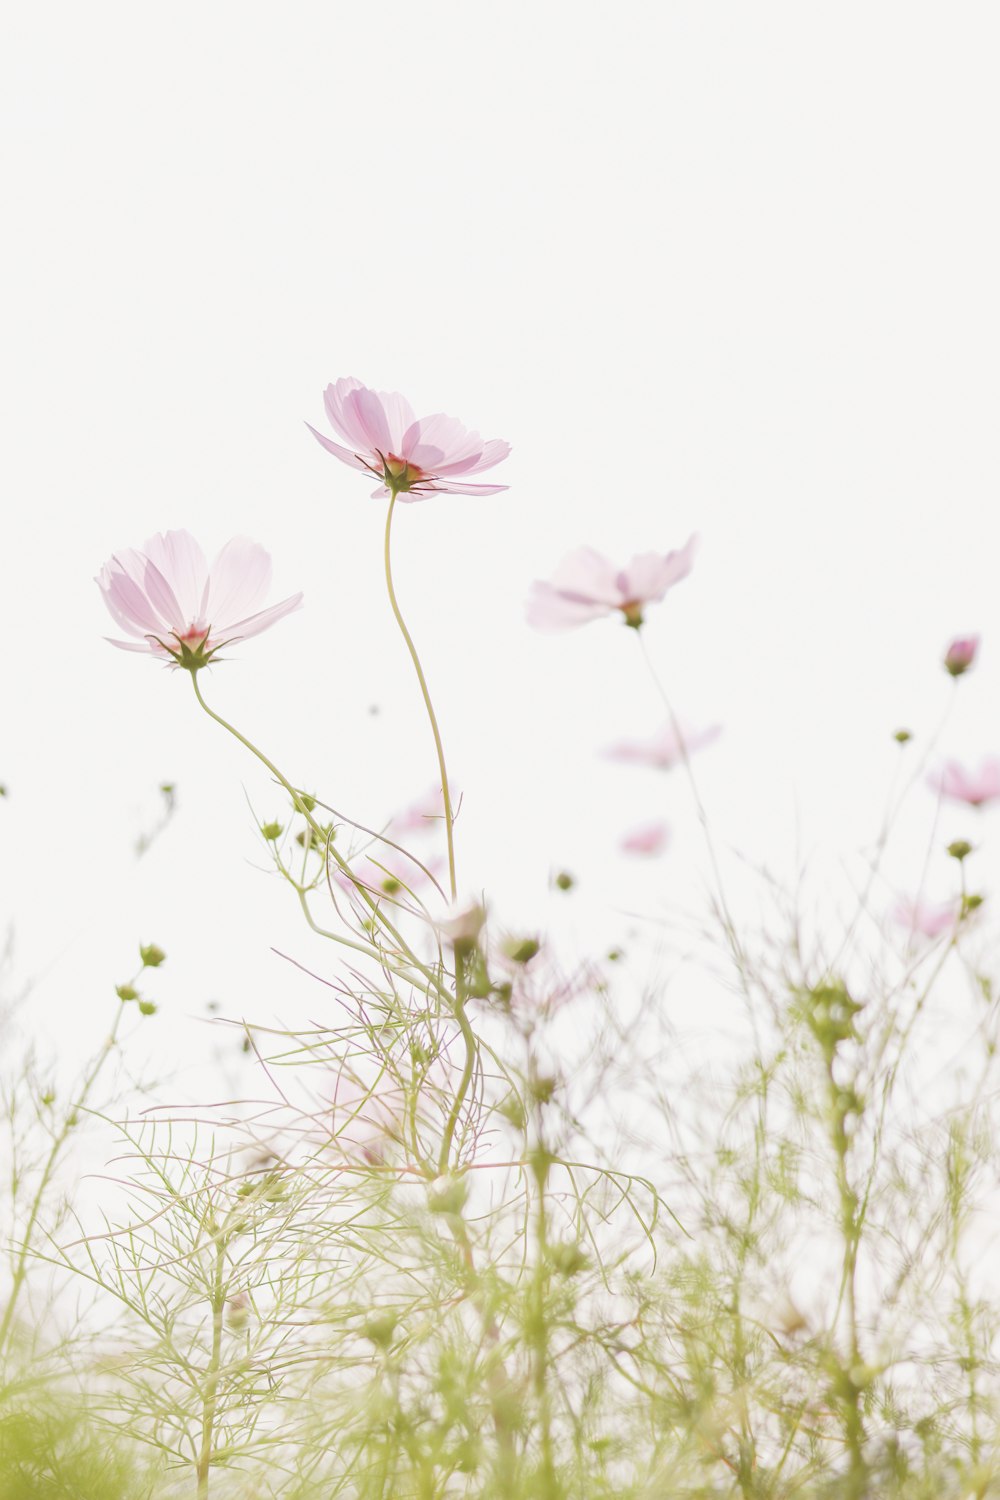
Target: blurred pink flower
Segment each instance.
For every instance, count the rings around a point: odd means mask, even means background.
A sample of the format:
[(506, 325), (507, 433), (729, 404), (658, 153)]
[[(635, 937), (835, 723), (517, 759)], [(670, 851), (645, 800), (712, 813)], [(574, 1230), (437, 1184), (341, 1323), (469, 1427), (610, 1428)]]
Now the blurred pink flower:
[(977, 634), (967, 637), (956, 638), (950, 644), (942, 661), (946, 669), (954, 678), (962, 675), (973, 665), (979, 648), (980, 638)]
[(269, 608), (260, 609), (271, 582), (270, 556), (259, 544), (239, 536), (224, 545), (209, 570), (198, 542), (185, 530), (155, 534), (139, 552), (128, 548), (111, 556), (96, 579), (108, 609), (119, 626), (138, 640), (109, 642), (122, 649), (150, 654), (168, 663), (194, 671), (208, 663), (220, 648), (257, 634), (300, 606), (301, 592)]
[[(444, 812), (444, 801), (440, 785), (432, 788), (391, 819), (388, 831), (395, 840), (415, 833), (432, 833), (443, 828)], [(453, 811), (458, 810), (459, 792), (450, 777), (449, 782)]]
[(950, 760), (927, 777), (928, 785), (943, 798), (963, 802), (977, 808), (1000, 797), (1000, 757), (994, 756), (983, 759), (975, 772), (967, 773), (957, 761)]
[(434, 882), (443, 869), (444, 861), (438, 856), (418, 863), (402, 851), (386, 847), (379, 849), (375, 855), (362, 857), (350, 865), (353, 878), (339, 867), (331, 868), (331, 876), (345, 891), (354, 892), (359, 884), (374, 895), (406, 898), (409, 892), (415, 892)]
[(464, 477), (490, 468), (504, 460), (511, 448), (505, 440), (482, 440), (478, 433), (468, 431), (455, 419), (441, 413), (417, 419), (406, 399), (397, 393), (372, 391), (352, 376), (327, 386), (324, 397), (329, 423), (348, 446), (341, 446), (306, 424), (321, 445), (347, 465), (373, 475), (381, 482), (372, 497), (389, 497), (391, 491), (412, 502), (437, 492), (488, 496), (505, 490), (508, 486), (469, 484)]
[(903, 897), (896, 902), (890, 913), (893, 921), (913, 934), (917, 933), (930, 939), (936, 938), (947, 932), (953, 931), (959, 920), (961, 909), (957, 902), (949, 902), (933, 905), (922, 900)]
[(626, 853), (647, 856), (656, 856), (663, 852), (669, 843), (669, 829), (667, 824), (661, 821), (642, 825), (632, 830), (623, 837), (620, 844), (621, 850)]
[(680, 550), (663, 555), (652, 552), (634, 556), (626, 567), (620, 570), (606, 558), (589, 547), (583, 547), (569, 554), (557, 567), (550, 581), (537, 581), (532, 584), (527, 607), (527, 622), (543, 631), (568, 629), (619, 610), (628, 625), (637, 628), (643, 623), (643, 605), (664, 599), (666, 591), (690, 573), (698, 538), (693, 535)]
[[(669, 721), (647, 741), (624, 741), (610, 747), (603, 752), (606, 757), (624, 762), (644, 765), (663, 770), (670, 770), (683, 759), (682, 744)], [(693, 730), (685, 726), (680, 726), (683, 745), (689, 755), (715, 741), (721, 732), (721, 726), (714, 725), (704, 730)]]

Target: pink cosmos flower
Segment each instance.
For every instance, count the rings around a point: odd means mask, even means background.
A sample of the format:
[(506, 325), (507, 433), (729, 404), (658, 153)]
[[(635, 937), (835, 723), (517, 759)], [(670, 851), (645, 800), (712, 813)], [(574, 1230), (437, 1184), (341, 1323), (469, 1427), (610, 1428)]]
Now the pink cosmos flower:
[(583, 547), (565, 557), (556, 569), (550, 581), (537, 581), (532, 584), (527, 607), (527, 622), (539, 629), (556, 631), (571, 628), (619, 610), (627, 625), (637, 629), (643, 622), (643, 605), (663, 599), (668, 590), (690, 572), (698, 539), (693, 535), (680, 550), (663, 555), (653, 552), (634, 556), (626, 567), (619, 570), (606, 558), (589, 547)]
[(919, 934), (929, 939), (935, 939), (944, 933), (953, 931), (959, 920), (961, 908), (955, 901), (934, 905), (921, 900), (903, 897), (899, 899), (891, 911), (892, 920), (911, 934)]
[(209, 568), (198, 542), (185, 530), (156, 534), (138, 551), (126, 548), (110, 557), (95, 580), (112, 617), (126, 633), (138, 639), (109, 641), (121, 649), (150, 654), (172, 665), (194, 671), (207, 664), (222, 647), (258, 634), (300, 606), (303, 597), (300, 592), (266, 609), (260, 609), (270, 585), (271, 557), (258, 543), (238, 536), (224, 546)]
[(375, 856), (365, 856), (351, 864), (351, 876), (338, 867), (331, 870), (332, 879), (347, 892), (354, 893), (360, 884), (375, 897), (386, 896), (405, 901), (410, 892), (415, 892), (435, 882), (443, 867), (443, 861), (438, 855), (419, 863), (404, 852), (391, 847), (379, 848)]
[(950, 643), (943, 659), (943, 664), (951, 676), (956, 677), (964, 674), (974, 663), (981, 639), (977, 634), (967, 637), (957, 638)]
[[(433, 833), (443, 828), (445, 814), (443, 794), (439, 785), (431, 788), (420, 798), (391, 819), (389, 829), (392, 837), (397, 840), (416, 833)], [(457, 811), (460, 799), (458, 789), (449, 777), (449, 787), (453, 811)]]
[(635, 828), (623, 837), (620, 844), (621, 850), (626, 853), (651, 857), (661, 854), (669, 844), (669, 829), (667, 824), (661, 821), (648, 823)]
[(669, 721), (647, 741), (622, 741), (604, 751), (606, 757), (624, 762), (644, 765), (663, 770), (670, 770), (683, 759), (683, 748), (689, 755), (713, 742), (721, 732), (721, 726), (715, 725), (703, 730), (694, 730), (682, 725), (680, 739)]
[(372, 498), (388, 498), (392, 493), (407, 501), (416, 501), (436, 492), (489, 496), (505, 490), (508, 486), (471, 484), (464, 477), (493, 467), (507, 457), (511, 446), (503, 440), (482, 440), (478, 433), (468, 431), (455, 419), (441, 413), (417, 419), (406, 399), (397, 393), (373, 391), (351, 376), (328, 386), (324, 396), (328, 421), (347, 446), (341, 446), (306, 424), (321, 445), (349, 466), (372, 474), (380, 483)]
[(928, 776), (928, 785), (943, 798), (963, 802), (976, 808), (1000, 798), (1000, 757), (994, 756), (983, 759), (975, 772), (967, 773), (957, 761), (951, 760)]

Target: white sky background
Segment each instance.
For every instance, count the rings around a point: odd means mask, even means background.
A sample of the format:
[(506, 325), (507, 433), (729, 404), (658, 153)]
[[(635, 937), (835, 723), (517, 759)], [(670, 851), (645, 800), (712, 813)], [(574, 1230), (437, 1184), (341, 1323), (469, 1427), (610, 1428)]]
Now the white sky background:
[[(169, 951), (154, 984), (160, 1058), (195, 1063), (219, 1043), (195, 1018), (216, 998), (228, 1016), (323, 1015), (323, 993), (270, 953), (271, 944), (317, 967), (335, 962), (303, 929), (290, 894), (263, 874), (243, 787), (264, 817), (283, 812), (263, 773), (198, 712), (186, 678), (104, 645), (111, 627), (92, 577), (108, 554), (166, 527), (190, 527), (211, 553), (233, 533), (249, 533), (274, 554), (276, 600), (302, 587), (306, 607), (202, 678), (207, 696), (300, 782), (377, 823), (434, 781), (433, 747), (380, 577), (383, 510), (364, 479), (319, 450), (302, 419), (324, 426), (321, 389), (342, 374), (406, 394), (420, 414), (442, 409), (515, 446), (496, 498), (441, 497), (401, 509), (395, 534), (397, 590), (425, 662), (464, 805), (458, 831), (461, 884), (487, 886), (500, 916), (538, 927), (560, 901), (582, 935), (603, 943), (629, 928), (613, 909), (700, 910), (704, 860), (682, 780), (600, 761), (608, 741), (652, 733), (662, 718), (630, 632), (609, 621), (548, 639), (522, 621), (527, 586), (584, 541), (619, 559), (703, 537), (695, 572), (650, 617), (647, 640), (684, 717), (726, 730), (696, 766), (718, 841), (795, 882), (799, 859), (832, 866), (874, 839), (903, 723), (926, 740), (951, 691), (938, 659), (951, 635), (982, 630), (982, 662), (961, 687), (943, 747), (969, 759), (1000, 749), (998, 553), (1000, 15), (991, 3), (481, 4), (42, 4), (8, 13), (0, 59), (3, 339), (0, 462), (7, 501), (0, 575), (4, 654), (0, 757), (3, 908), (15, 937), (14, 983), (35, 979), (27, 1021), (74, 1054), (99, 1038), (140, 937)], [(675, 828), (674, 848), (660, 863), (630, 864), (614, 851), (622, 830), (663, 812)], [(179, 814), (142, 861), (131, 845), (155, 818), (160, 780), (177, 782)], [(917, 787), (910, 858), (915, 885), (934, 800)], [(547, 892), (551, 870), (566, 866), (582, 878), (572, 904)], [(960, 809), (943, 820), (946, 836), (982, 829)], [(948, 894), (945, 862), (931, 867), (931, 893)]]

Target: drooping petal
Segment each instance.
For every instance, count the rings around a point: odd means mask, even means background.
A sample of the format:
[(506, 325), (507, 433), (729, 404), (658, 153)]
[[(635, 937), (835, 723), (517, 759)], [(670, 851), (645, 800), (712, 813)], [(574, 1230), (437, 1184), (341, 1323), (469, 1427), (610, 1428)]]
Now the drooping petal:
[(135, 641), (129, 642), (121, 641), (114, 638), (104, 637), (106, 641), (119, 649), (147, 654), (160, 654), (156, 644), (148, 641), (144, 642)]
[(323, 447), (346, 464), (356, 469), (369, 472), (369, 466), (353, 452), (335, 443), (323, 434), (319, 432), (308, 423), (305, 423), (308, 429)]
[(101, 590), (106, 605), (116, 622), (129, 634), (144, 636), (151, 630), (162, 631), (163, 626), (140, 587), (121, 568), (113, 558), (102, 570), (95, 580)]
[(538, 629), (555, 631), (569, 629), (601, 617), (608, 613), (608, 606), (603, 603), (571, 597), (555, 588), (548, 582), (536, 581), (530, 587), (526, 610), (526, 617), (529, 624)]
[(503, 461), (509, 454), (512, 446), (505, 440), (492, 439), (485, 442), (482, 451), (473, 468), (465, 471), (471, 473), (481, 472)]
[[(506, 491), (510, 487), (506, 485), (483, 485), (459, 481), (436, 481), (428, 486), (426, 492), (436, 492), (477, 496), (488, 496)], [(425, 497), (419, 493), (414, 493), (410, 495), (401, 494), (399, 499), (419, 499)]]
[(213, 637), (228, 631), (234, 619), (244, 619), (255, 612), (266, 596), (271, 581), (271, 559), (266, 550), (257, 543), (245, 537), (235, 537), (224, 546), (212, 564), (204, 617), (205, 622), (211, 625)]
[[(299, 608), (304, 597), (301, 591), (283, 601), (247, 618), (227, 626), (225, 634), (227, 638), (235, 641), (245, 639), (260, 633), (278, 620)], [(214, 630), (213, 641), (219, 633)]]

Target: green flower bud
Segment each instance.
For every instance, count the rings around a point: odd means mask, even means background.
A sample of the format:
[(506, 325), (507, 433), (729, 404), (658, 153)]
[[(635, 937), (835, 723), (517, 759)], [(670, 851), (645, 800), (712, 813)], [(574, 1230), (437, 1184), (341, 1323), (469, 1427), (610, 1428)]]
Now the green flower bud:
[(281, 823), (271, 821), (261, 825), (261, 834), (266, 841), (275, 842), (279, 839), (283, 831)]
[(905, 744), (911, 740), (913, 736), (909, 730), (901, 728), (895, 732), (893, 738), (901, 745)]
[(116, 986), (116, 993), (122, 1002), (130, 1002), (139, 998), (139, 992), (132, 986), (128, 984), (124, 984)]
[(147, 945), (140, 945), (140, 956), (144, 967), (159, 967), (166, 959), (166, 953), (154, 943)]
[(572, 889), (576, 883), (574, 878), (569, 872), (561, 871), (555, 878), (554, 883), (557, 889), (566, 892)]
[(437, 1214), (460, 1214), (468, 1197), (468, 1186), (463, 1178), (443, 1175), (435, 1179), (428, 1187), (428, 1206), (431, 1212)]
[(503, 951), (511, 961), (521, 964), (527, 964), (540, 951), (541, 943), (536, 937), (508, 937), (502, 944)]
[(955, 840), (947, 846), (947, 853), (953, 858), (961, 862), (972, 852), (972, 848), (971, 844), (964, 840)]
[(153, 1002), (145, 1000), (139, 1000), (139, 1010), (142, 1015), (149, 1016), (156, 1013), (157, 1007)]

